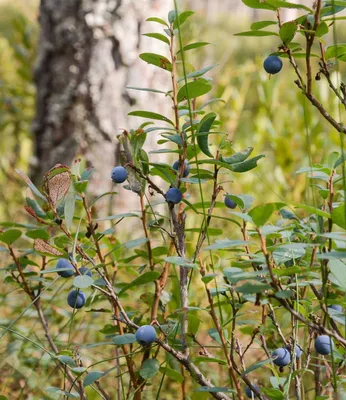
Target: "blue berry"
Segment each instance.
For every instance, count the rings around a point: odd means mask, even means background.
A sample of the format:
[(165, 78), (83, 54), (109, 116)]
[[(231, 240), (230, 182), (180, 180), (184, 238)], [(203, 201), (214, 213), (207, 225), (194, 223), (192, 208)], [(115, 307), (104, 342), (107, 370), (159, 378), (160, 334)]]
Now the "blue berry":
[(81, 274), (82, 275), (86, 275), (90, 277), (92, 277), (92, 273), (89, 268), (85, 267), (81, 267), (79, 270), (79, 271)]
[[(189, 174), (190, 170), (190, 166), (187, 160), (184, 160), (184, 168), (183, 177), (187, 177)], [(172, 168), (177, 171), (179, 171), (179, 160), (178, 160), (173, 163)]]
[(178, 204), (182, 199), (182, 195), (181, 191), (177, 188), (171, 188), (167, 191), (166, 195), (166, 199), (169, 203)]
[(67, 301), (70, 307), (78, 309), (82, 308), (85, 305), (86, 301), (86, 297), (84, 293), (82, 291), (78, 290), (73, 290), (68, 294)]
[(300, 359), (301, 355), (302, 357), (302, 353), (303, 353), (301, 348), (297, 345), (295, 347), (295, 351), (296, 359)]
[(138, 343), (144, 346), (152, 343), (157, 339), (156, 332), (153, 326), (149, 325), (144, 325), (137, 329), (135, 336)]
[[(249, 386), (246, 386), (245, 391), (246, 396), (249, 398), (253, 398), (255, 397), (255, 393), (251, 390)], [(259, 391), (259, 387), (257, 385), (253, 384), (251, 385), (258, 391)]]
[(127, 172), (125, 168), (121, 166), (117, 166), (112, 169), (111, 176), (113, 182), (118, 183), (123, 183), (127, 178)]
[(283, 64), (281, 59), (277, 56), (268, 56), (265, 60), (263, 64), (263, 66), (266, 72), (270, 74), (276, 74), (281, 71)]
[(235, 209), (237, 206), (237, 204), (231, 199), (227, 196), (225, 196), (224, 200), (224, 204), (227, 205), (225, 206), (231, 209)]
[(334, 344), (332, 340), (329, 336), (325, 335), (320, 335), (322, 336), (318, 336), (315, 340), (314, 346), (317, 353), (322, 355), (326, 355), (330, 354), (332, 349), (334, 348)]
[[(299, 359), (302, 355), (302, 348), (301, 350), (300, 346), (296, 345), (295, 348), (295, 353), (296, 359)], [(286, 349), (290, 351), (291, 351), (291, 346), (286, 346)], [(293, 354), (293, 351), (292, 352)]]
[(291, 358), (290, 354), (288, 350), (284, 348), (278, 348), (272, 353), (272, 357), (275, 358), (273, 361), (274, 364), (280, 367), (283, 367), (287, 365), (291, 362)]
[(59, 275), (64, 278), (68, 278), (74, 275), (75, 274), (75, 270), (72, 264), (67, 260), (63, 258), (60, 258), (57, 263), (56, 265), (56, 269), (65, 269), (67, 270), (57, 272), (58, 274)]
[(343, 309), (341, 305), (335, 304), (331, 304), (333, 305), (330, 305), (327, 307), (335, 310), (339, 312), (343, 312)]

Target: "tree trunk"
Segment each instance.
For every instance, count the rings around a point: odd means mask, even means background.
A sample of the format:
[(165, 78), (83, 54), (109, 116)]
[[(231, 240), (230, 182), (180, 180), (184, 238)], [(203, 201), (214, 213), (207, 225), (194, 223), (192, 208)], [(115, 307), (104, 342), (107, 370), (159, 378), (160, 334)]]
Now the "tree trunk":
[[(41, 0), (39, 21), (41, 28), (37, 61), (35, 71), (35, 80), (37, 87), (36, 118), (33, 125), (33, 130), (35, 141), (35, 158), (32, 168), (32, 179), (39, 184), (44, 173), (57, 163), (70, 165), (77, 155), (86, 160), (88, 166), (96, 167), (89, 189), (96, 195), (106, 192), (111, 188), (110, 172), (116, 161), (117, 141), (117, 134), (129, 127), (127, 116), (130, 106), (136, 102), (135, 96), (138, 92), (127, 90), (128, 81), (133, 74), (132, 70), (141, 75), (139, 86), (146, 87), (156, 71), (142, 62), (139, 71), (138, 64), (138, 56), (142, 42), (141, 37), (142, 24), (146, 17), (163, 14), (166, 18), (169, 1), (162, 0)], [(145, 41), (146, 51), (153, 51), (152, 42)], [(154, 99), (150, 99), (151, 109), (155, 110)], [(142, 95), (141, 99), (148, 103), (148, 98)], [(162, 97), (157, 100), (162, 103)]]

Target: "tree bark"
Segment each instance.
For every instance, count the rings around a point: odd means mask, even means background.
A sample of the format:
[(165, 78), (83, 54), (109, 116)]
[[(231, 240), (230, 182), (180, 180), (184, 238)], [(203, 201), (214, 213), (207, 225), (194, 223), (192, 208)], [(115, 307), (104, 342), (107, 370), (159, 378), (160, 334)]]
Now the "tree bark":
[[(31, 175), (36, 184), (40, 183), (45, 172), (57, 163), (70, 165), (77, 155), (86, 160), (88, 166), (96, 167), (89, 189), (96, 196), (111, 189), (110, 171), (117, 160), (117, 134), (129, 127), (127, 116), (130, 106), (136, 102), (135, 94), (139, 93), (125, 89), (134, 70), (141, 74), (137, 66), (141, 43), (141, 28), (145, 18), (162, 13), (166, 14), (167, 0), (41, 0), (39, 21), (41, 27), (37, 60), (35, 68), (35, 80), (37, 88), (36, 117), (33, 126), (35, 145), (35, 157), (32, 164)], [(143, 73), (140, 86), (145, 87), (156, 71), (148, 72), (148, 67), (143, 61), (141, 65)], [(145, 42), (146, 51), (153, 51), (146, 46), (152, 42)], [(151, 108), (155, 104), (151, 98)], [(148, 100), (144, 95), (144, 102)]]

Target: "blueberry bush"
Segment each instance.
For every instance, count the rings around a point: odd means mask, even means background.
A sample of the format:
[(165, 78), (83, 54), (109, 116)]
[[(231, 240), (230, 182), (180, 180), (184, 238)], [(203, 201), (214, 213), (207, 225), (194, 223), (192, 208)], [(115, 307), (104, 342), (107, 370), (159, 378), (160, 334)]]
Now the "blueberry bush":
[[(342, 121), (346, 104), (345, 84), (332, 78), (331, 69), (346, 61), (346, 45), (337, 42), (335, 25), (346, 18), (337, 16), (346, 6), (345, 0), (316, 1), (311, 8), (281, 0), (242, 0), (248, 7), (273, 12), (272, 20), (254, 22), (250, 30), (236, 35), (258, 37), (275, 36), (278, 41), (276, 49), (263, 60), (263, 67), (271, 79), (284, 79), (286, 69), (291, 67), (296, 75), (294, 84), (314, 112), (329, 123), (340, 135), (340, 152), (333, 151), (323, 163), (302, 165), (297, 173), (307, 175), (306, 202), (293, 204), (284, 201), (262, 203), (262, 193), (235, 194), (236, 181), (254, 173), (257, 163), (267, 163), (263, 154), (253, 155), (253, 146), (236, 152), (217, 114), (208, 109), (218, 98), (203, 102), (203, 96), (212, 91), (212, 81), (207, 75), (216, 64), (196, 69), (189, 63), (189, 53), (209, 44), (205, 42), (185, 43), (181, 27), (189, 24), (193, 11), (178, 12), (177, 4), (165, 20), (151, 16), (162, 31), (145, 34), (167, 45), (169, 57), (152, 53), (140, 54), (143, 61), (166, 72), (172, 88), (166, 92), (156, 88), (131, 88), (137, 90), (149, 90), (172, 101), (172, 116), (145, 110), (133, 110), (129, 115), (147, 120), (133, 130), (125, 130), (118, 137), (122, 147), (120, 166), (105, 166), (115, 190), (94, 198), (88, 194), (88, 183), (92, 178), (93, 168), (83, 168), (83, 160), (76, 159), (72, 166), (58, 164), (46, 173), (38, 189), (19, 168), (17, 174), (27, 186), (25, 210), (31, 220), (27, 223), (1, 223), (0, 240), (6, 274), (5, 284), (22, 294), (19, 315), (0, 324), (0, 341), (7, 335), (27, 344), (20, 354), (25, 359), (29, 351), (37, 354), (26, 362), (46, 369), (52, 385), (39, 388), (38, 398), (123, 399), (245, 399), (312, 399), (343, 398), (345, 382), (345, 297), (346, 289), (345, 240), (346, 219), (345, 196), (346, 184), (343, 140), (346, 129)], [(138, 197), (139, 210), (96, 218), (94, 211), (99, 199), (115, 195), (119, 184)], [(316, 86), (325, 79), (338, 104), (338, 113), (330, 112), (316, 94)], [(304, 14), (294, 21), (281, 22), (281, 8), (298, 8)], [(147, 135), (159, 135), (160, 149), (147, 152), (143, 148)], [(176, 157), (173, 164), (154, 161), (154, 154), (172, 154)], [(19, 322), (34, 317), (39, 327), (27, 332)], [(90, 329), (98, 330), (102, 339), (90, 343)], [(65, 299), (63, 308), (54, 303), (60, 295)], [(127, 229), (129, 240), (122, 240)], [(326, 45), (331, 36), (334, 44)]]

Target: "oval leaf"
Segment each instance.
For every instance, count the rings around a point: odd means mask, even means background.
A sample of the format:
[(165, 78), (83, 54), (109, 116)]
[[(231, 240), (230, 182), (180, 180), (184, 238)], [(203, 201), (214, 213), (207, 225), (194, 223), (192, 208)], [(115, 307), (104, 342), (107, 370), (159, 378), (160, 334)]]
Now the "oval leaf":
[(203, 117), (203, 118), (200, 122), (197, 129), (197, 142), (202, 152), (206, 155), (213, 158), (214, 157), (212, 153), (210, 152), (208, 142), (208, 135), (211, 127), (217, 115), (214, 113), (210, 113)]

